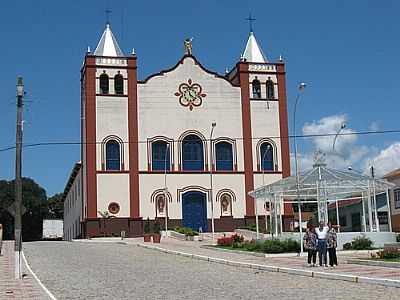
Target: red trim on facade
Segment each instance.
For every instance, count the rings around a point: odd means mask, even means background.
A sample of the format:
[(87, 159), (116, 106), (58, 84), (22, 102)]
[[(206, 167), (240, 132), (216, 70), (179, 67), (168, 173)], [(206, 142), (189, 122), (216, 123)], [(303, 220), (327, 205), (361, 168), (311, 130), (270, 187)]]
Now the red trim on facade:
[(138, 164), (139, 160), (138, 149), (138, 117), (137, 84), (137, 71), (136, 56), (128, 57), (128, 123), (129, 147), (129, 157), (130, 191), (130, 218), (140, 218), (139, 186), (139, 166)]
[[(276, 64), (277, 72), (278, 89), (279, 107), (280, 136), (281, 147), (282, 171), (282, 177), (284, 178), (290, 176), (290, 157), (289, 142), (288, 119), (287, 106), (286, 87), (285, 68), (285, 64)], [(284, 207), (284, 215), (293, 215), (293, 205), (285, 202)]]
[(278, 93), (279, 97), (279, 113), (281, 145), (282, 169), (283, 177), (287, 177), (290, 176), (290, 158), (289, 147), (288, 118), (287, 107), (286, 88), (286, 84), (284, 64), (277, 64)]
[(248, 72), (249, 66), (247, 63), (242, 62), (238, 64), (239, 74), (239, 78), (241, 90), (242, 119), (243, 140), (244, 154), (244, 161), (245, 183), (246, 207), (246, 216), (254, 216), (254, 202), (252, 198), (248, 193), (254, 190), (253, 158), (252, 141), (251, 118), (250, 103), (249, 80), (249, 76)]
[(85, 64), (82, 71), (84, 90), (85, 111), (86, 145), (86, 166), (83, 167), (86, 172), (87, 214), (87, 218), (97, 218), (97, 185), (96, 168), (97, 170), (96, 161), (96, 65), (95, 56), (85, 56)]

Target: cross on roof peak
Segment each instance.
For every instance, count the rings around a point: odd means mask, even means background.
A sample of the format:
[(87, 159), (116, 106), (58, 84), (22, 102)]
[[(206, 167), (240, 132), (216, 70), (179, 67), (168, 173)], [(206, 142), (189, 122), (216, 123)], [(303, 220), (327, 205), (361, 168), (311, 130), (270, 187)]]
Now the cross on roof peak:
[(253, 32), (253, 22), (257, 20), (251, 16), (253, 15), (250, 13), (249, 12), (249, 17), (244, 20), (250, 21), (249, 22), (250, 33), (251, 32)]
[(106, 24), (110, 24), (110, 16), (112, 12), (112, 10), (108, 8), (105, 10), (106, 18)]

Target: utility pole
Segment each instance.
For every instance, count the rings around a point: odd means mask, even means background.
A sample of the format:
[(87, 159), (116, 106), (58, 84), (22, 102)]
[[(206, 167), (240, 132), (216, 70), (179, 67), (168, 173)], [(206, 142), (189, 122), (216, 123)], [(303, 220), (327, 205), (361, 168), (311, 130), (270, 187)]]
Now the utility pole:
[(16, 142), (15, 183), (15, 216), (14, 220), (15, 234), (15, 279), (22, 279), (21, 264), (22, 238), (22, 212), (21, 214), (22, 206), (22, 180), (21, 176), (22, 162), (22, 120), (23, 104), (24, 88), (23, 81), (22, 77), (17, 77), (17, 106), (16, 129)]

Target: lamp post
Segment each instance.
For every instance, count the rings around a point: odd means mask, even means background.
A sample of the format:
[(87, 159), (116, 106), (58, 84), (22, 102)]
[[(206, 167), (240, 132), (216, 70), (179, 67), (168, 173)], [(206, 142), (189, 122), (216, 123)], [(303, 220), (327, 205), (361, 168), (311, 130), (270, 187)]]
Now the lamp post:
[(298, 205), (299, 222), (299, 226), (300, 242), (301, 253), (303, 253), (302, 231), (302, 224), (301, 207), (299, 187), (299, 173), (298, 168), (297, 153), (296, 132), (296, 117), (297, 107), (300, 97), (306, 86), (305, 82), (301, 82), (298, 87), (298, 92), (296, 97), (294, 109), (293, 126), (293, 136), (295, 156), (295, 162), (296, 184), (296, 189)]
[[(335, 152), (335, 144), (338, 137), (341, 131), (346, 128), (346, 124), (344, 123), (342, 123), (341, 127), (340, 127), (335, 136), (333, 141), (332, 150), (334, 154)], [(339, 213), (338, 202), (337, 198), (335, 202), (336, 206), (336, 221), (338, 226), (337, 228), (339, 233), (340, 231), (340, 222)]]
[(370, 168), (372, 180), (373, 198), (373, 207), (374, 215), (375, 229), (376, 232), (380, 232), (380, 228), (378, 216), (377, 202), (376, 197), (376, 188), (375, 173), (375, 169), (373, 165)]
[(165, 163), (164, 168), (164, 191), (165, 209), (165, 235), (167, 238), (168, 234), (168, 200), (167, 193), (168, 195), (167, 182), (167, 156), (170, 156), (170, 150), (169, 152), (170, 146), (170, 145), (171, 144), (167, 143), (165, 152), (165, 156), (164, 163)]
[(335, 144), (338, 137), (341, 131), (346, 128), (346, 124), (344, 123), (342, 123), (341, 127), (339, 129), (336, 134), (334, 138), (333, 143), (332, 150), (334, 154), (335, 151)]
[(214, 130), (214, 129), (216, 126), (216, 122), (213, 122), (211, 125), (210, 140), (210, 191), (211, 211), (211, 220), (212, 234), (212, 238), (213, 242), (215, 239), (214, 232), (215, 234), (214, 221), (214, 213), (213, 194), (213, 184), (212, 169), (213, 165), (212, 152), (213, 145), (212, 138)]

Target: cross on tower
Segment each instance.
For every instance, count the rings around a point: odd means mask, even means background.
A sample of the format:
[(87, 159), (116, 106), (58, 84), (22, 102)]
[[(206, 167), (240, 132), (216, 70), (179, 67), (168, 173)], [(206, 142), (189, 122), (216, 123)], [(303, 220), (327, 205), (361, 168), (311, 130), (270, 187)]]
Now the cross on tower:
[(112, 10), (107, 8), (105, 11), (106, 17), (106, 21), (108, 25), (110, 22), (109, 18), (110, 20), (110, 15), (112, 12)]
[(250, 32), (253, 32), (253, 21), (257, 20), (254, 18), (253, 19), (251, 14), (252, 13), (250, 13), (248, 18), (244, 20), (250, 21), (249, 22)]

